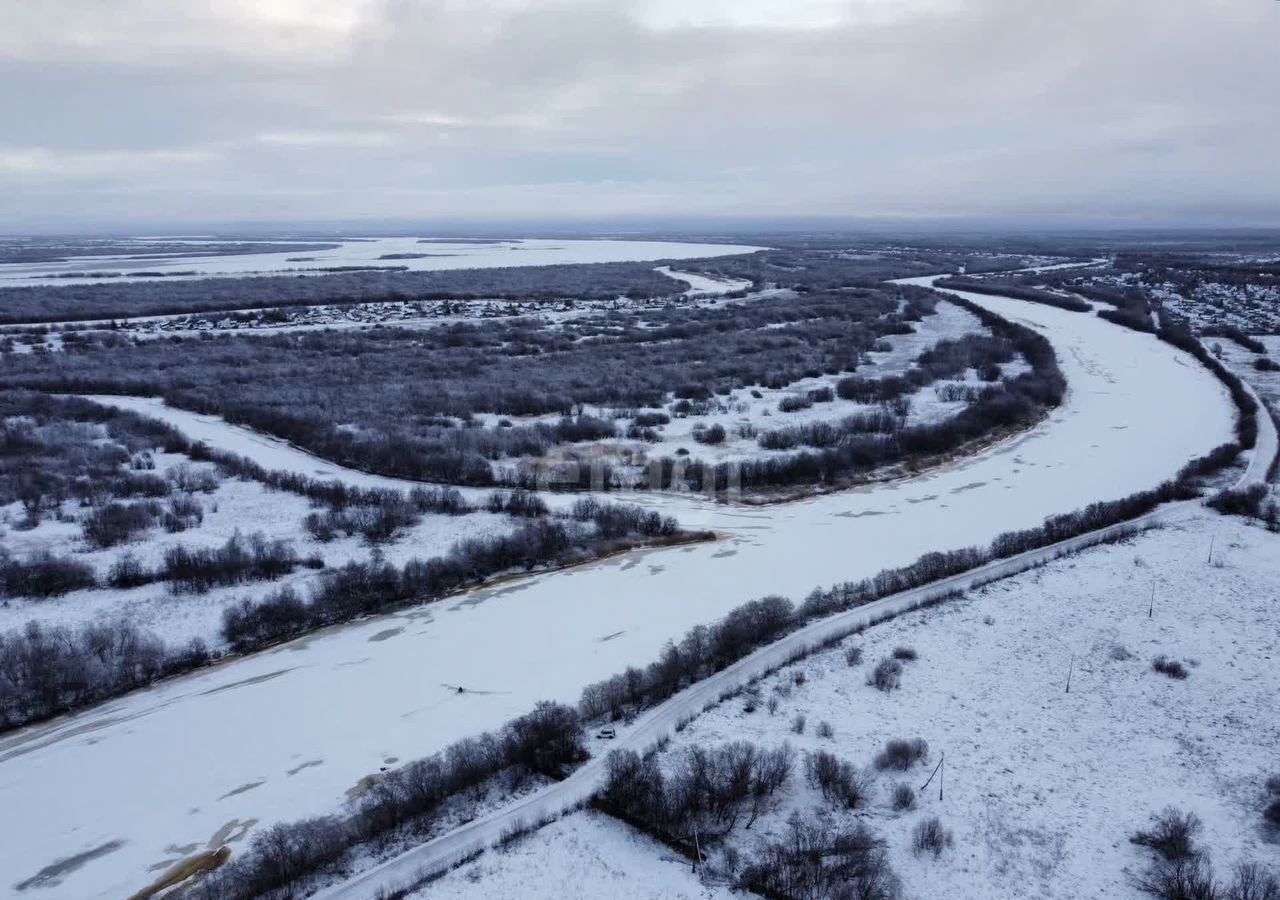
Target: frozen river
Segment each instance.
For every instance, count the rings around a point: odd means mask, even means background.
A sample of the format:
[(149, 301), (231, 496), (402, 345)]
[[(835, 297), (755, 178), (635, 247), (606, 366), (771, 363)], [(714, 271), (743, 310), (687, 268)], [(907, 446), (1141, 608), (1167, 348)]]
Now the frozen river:
[(51, 286), (149, 280), (190, 280), (199, 278), (291, 274), (324, 274), (324, 270), (356, 266), (425, 271), (591, 263), (694, 259), (751, 253), (764, 248), (743, 245), (629, 240), (561, 240), (531, 239), (453, 242), (415, 237), (336, 239), (337, 248), (328, 250), (210, 255), (198, 255), (201, 242), (192, 242), (192, 255), (169, 254), (140, 257), (125, 255), (72, 257), (61, 261), (0, 264), (0, 286)]
[[(649, 498), (691, 527), (713, 527), (726, 536), (714, 544), (640, 552), (593, 565), (517, 580), (431, 605), (339, 627), (0, 740), (0, 871), (7, 877), (0, 889), (25, 897), (120, 897), (150, 882), (168, 862), (271, 822), (337, 811), (359, 778), (502, 722), (542, 699), (575, 700), (584, 684), (652, 659), (665, 641), (754, 597), (777, 592), (799, 600), (813, 587), (856, 578), (912, 561), (925, 552), (984, 543), (1001, 531), (1037, 524), (1045, 516), (1153, 486), (1232, 435), (1233, 407), (1221, 384), (1189, 356), (1160, 341), (1086, 315), (994, 297), (965, 295), (984, 306), (1037, 329), (1052, 340), (1071, 388), (1063, 405), (1038, 427), (964, 461), (913, 479), (766, 508), (718, 507), (682, 496)], [(243, 452), (244, 434), (216, 420), (204, 419), (202, 438)], [(69, 858), (49, 890), (14, 886)], [(277, 445), (263, 463), (278, 469), (285, 456)], [(297, 466), (316, 466), (304, 453)]]

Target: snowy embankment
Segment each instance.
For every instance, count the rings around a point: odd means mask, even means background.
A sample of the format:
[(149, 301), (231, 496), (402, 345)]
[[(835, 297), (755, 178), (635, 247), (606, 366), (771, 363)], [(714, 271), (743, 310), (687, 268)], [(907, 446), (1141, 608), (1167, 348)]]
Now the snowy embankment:
[[(493, 727), (545, 699), (575, 700), (583, 685), (654, 657), (664, 641), (766, 592), (801, 597), (811, 589), (908, 563), (926, 552), (984, 543), (999, 532), (1036, 524), (1045, 516), (1153, 486), (1171, 476), (1188, 460), (1231, 438), (1232, 409), (1224, 388), (1191, 358), (1153, 338), (1083, 315), (984, 296), (975, 301), (1039, 329), (1052, 340), (1071, 388), (1065, 403), (1035, 430), (922, 477), (768, 508), (728, 508), (685, 496), (641, 497), (689, 527), (718, 529), (726, 538), (715, 544), (649, 551), (475, 591), (453, 600), (344, 626), (129, 696), (90, 711), (0, 738), (0, 795), (27, 815), (0, 821), (0, 869), (21, 879), (99, 847), (114, 848), (58, 876), (68, 896), (120, 896), (153, 880), (152, 868), (271, 822), (338, 811), (349, 788), (383, 766), (428, 754), (457, 738)], [(205, 421), (210, 445), (221, 446), (218, 423)], [(302, 453), (303, 471), (314, 476), (315, 459)], [(1170, 415), (1168, 399), (1177, 397), (1179, 415)]]

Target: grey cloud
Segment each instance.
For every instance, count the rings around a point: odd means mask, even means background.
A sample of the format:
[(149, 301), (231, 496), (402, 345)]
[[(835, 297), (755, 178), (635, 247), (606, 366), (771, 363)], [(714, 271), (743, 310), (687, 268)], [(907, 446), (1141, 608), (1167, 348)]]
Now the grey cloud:
[(266, 0), (193, 5), (119, 0), (112, 18), (94, 0), (0, 0), (0, 19), (13, 24), (0, 46), (0, 198), (10, 224), (147, 220), (543, 217), (675, 214), (906, 216), (970, 215), (1208, 217), (1280, 222), (1277, 170), (1280, 5), (1268, 0), (1087, 0), (1066, 4), (1004, 0), (809, 0), (801, 4), (580, 0), (366, 0), (362, 2)]

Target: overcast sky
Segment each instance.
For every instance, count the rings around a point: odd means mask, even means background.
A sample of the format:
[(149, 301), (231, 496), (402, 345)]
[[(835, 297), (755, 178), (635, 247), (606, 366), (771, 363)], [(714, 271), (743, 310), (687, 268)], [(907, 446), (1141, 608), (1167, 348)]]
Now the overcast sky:
[(565, 219), (589, 217), (760, 216), (1123, 218), (1237, 224), (1280, 224), (1280, 4), (1274, 0), (498, 0), (0, 0), (0, 231), (149, 222)]

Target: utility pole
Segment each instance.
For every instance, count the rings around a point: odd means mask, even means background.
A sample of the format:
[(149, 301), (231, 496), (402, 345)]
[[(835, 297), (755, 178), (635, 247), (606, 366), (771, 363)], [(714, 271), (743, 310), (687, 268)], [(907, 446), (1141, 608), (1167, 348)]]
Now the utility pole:
[(929, 777), (919, 790), (921, 794), (925, 791), (936, 775), (939, 781), (939, 801), (943, 801), (943, 783), (944, 773), (945, 753), (941, 753), (938, 764)]

